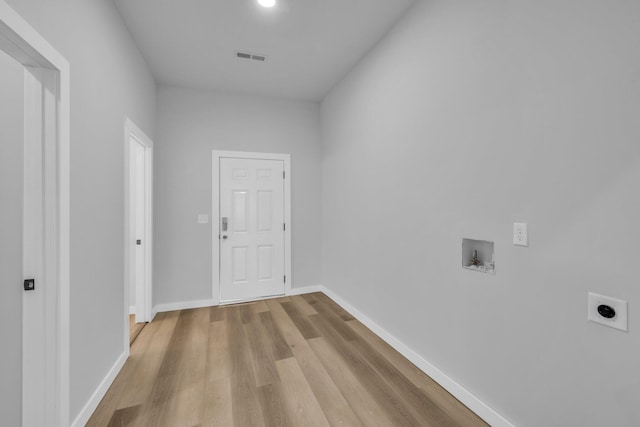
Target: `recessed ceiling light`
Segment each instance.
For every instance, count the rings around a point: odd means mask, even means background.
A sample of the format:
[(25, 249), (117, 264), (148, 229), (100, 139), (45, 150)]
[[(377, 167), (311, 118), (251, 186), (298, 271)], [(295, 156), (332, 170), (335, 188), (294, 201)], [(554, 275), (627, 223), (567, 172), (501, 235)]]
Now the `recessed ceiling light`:
[(276, 5), (276, 0), (258, 0), (258, 3), (262, 6), (266, 8), (270, 8)]

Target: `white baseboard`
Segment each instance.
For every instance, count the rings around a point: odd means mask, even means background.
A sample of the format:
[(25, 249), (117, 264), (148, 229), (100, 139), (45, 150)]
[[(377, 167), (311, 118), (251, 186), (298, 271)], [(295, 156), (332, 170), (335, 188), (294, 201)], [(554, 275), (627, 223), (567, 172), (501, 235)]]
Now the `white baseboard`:
[(287, 289), (285, 293), (286, 296), (300, 295), (305, 294), (317, 292), (323, 292), (324, 288), (324, 287), (320, 285), (316, 285), (314, 286), (299, 287), (295, 288)]
[(159, 304), (153, 307), (151, 317), (153, 319), (157, 313), (164, 312), (181, 310), (197, 308), (207, 307), (211, 306), (216, 305), (213, 300), (208, 299), (206, 300), (200, 300), (180, 302), (175, 303)]
[(130, 315), (135, 314), (136, 314), (136, 307), (135, 305), (131, 305), (129, 308), (129, 313)]
[(317, 288), (328, 296), (401, 354), (455, 397), (490, 425), (494, 427), (514, 427), (512, 423), (491, 408), (478, 398), (436, 367), (391, 334), (340, 296), (324, 286), (320, 285)]
[(128, 351), (124, 351), (118, 358), (117, 360), (88, 401), (82, 409), (71, 425), (71, 427), (84, 427), (99, 404), (125, 363), (128, 357)]
[(149, 322), (152, 322), (157, 314), (158, 314), (158, 311), (157, 306), (154, 306), (151, 311)]
[[(151, 314), (151, 322), (158, 313), (172, 311), (213, 306), (218, 304), (212, 300), (207, 299), (203, 300), (188, 301), (173, 303), (159, 304), (153, 307)], [(310, 286), (288, 289), (285, 295), (289, 296), (292, 295), (298, 295), (316, 292), (323, 292), (324, 287), (318, 285), (314, 286)]]
[[(199, 300), (182, 302), (161, 304), (154, 306), (151, 313), (151, 321), (159, 313), (164, 312), (181, 310), (206, 307), (218, 305), (215, 301), (207, 299), (203, 300)], [(314, 286), (310, 286), (288, 289), (285, 294), (286, 296), (294, 295), (298, 295), (316, 292), (322, 292), (325, 287), (318, 285)]]
[[(245, 300), (237, 300), (220, 302), (219, 305), (222, 306), (238, 304), (255, 302), (287, 296), (299, 295), (312, 293), (317, 292), (322, 292), (322, 287), (318, 285), (315, 286), (301, 287), (289, 289), (285, 289), (285, 295), (276, 295), (257, 298), (253, 298)], [(217, 305), (216, 303), (211, 305)]]

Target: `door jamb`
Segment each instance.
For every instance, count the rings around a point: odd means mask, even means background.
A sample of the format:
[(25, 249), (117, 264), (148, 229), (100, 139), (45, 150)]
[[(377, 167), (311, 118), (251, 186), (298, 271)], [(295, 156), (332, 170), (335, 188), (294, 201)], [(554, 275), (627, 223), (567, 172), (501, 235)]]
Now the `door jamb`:
[[(68, 61), (55, 49), (30, 25), (4, 1), (0, 0), (0, 48), (25, 66), (25, 145), (42, 144), (42, 158), (38, 165), (44, 181), (37, 189), (42, 196), (38, 212), (24, 212), (25, 225), (40, 220), (43, 227), (39, 239), (42, 244), (42, 254), (32, 272), (40, 277), (36, 284), (36, 290), (45, 291), (44, 304), (46, 324), (45, 341), (46, 365), (44, 378), (34, 378), (23, 365), (22, 410), (24, 425), (44, 415), (47, 421), (56, 426), (69, 426), (69, 332), (70, 302), (69, 298), (70, 276), (70, 203), (70, 67)], [(27, 395), (33, 390), (25, 390), (25, 378), (29, 378), (29, 388), (34, 380), (42, 386), (44, 400), (40, 409), (28, 408), (24, 403), (38, 401)], [(30, 315), (31, 307), (27, 303), (28, 295), (23, 294), (23, 319)], [(23, 349), (28, 336), (23, 328)], [(33, 126), (43, 132), (32, 132)]]
[(219, 246), (220, 224), (219, 188), (220, 182), (220, 158), (233, 158), (267, 160), (280, 160), (284, 162), (284, 170), (285, 174), (284, 185), (284, 220), (286, 225), (284, 239), (284, 268), (286, 279), (284, 291), (285, 295), (290, 293), (292, 286), (291, 261), (291, 233), (292, 229), (291, 216), (291, 179), (290, 154), (259, 153), (253, 152), (229, 151), (222, 151), (212, 150), (212, 209), (211, 213), (212, 243), (212, 274), (213, 282), (212, 295), (213, 305), (220, 305), (220, 253)]
[[(125, 255), (124, 300), (124, 351), (129, 355), (129, 297), (130, 287), (135, 281), (135, 269), (131, 267), (135, 265), (135, 251), (132, 250), (136, 237), (134, 233), (135, 211), (131, 205), (131, 201), (134, 193), (130, 185), (134, 182), (131, 178), (131, 150), (130, 146), (132, 138), (144, 145), (145, 161), (145, 227), (143, 239), (145, 243), (144, 251), (145, 255), (145, 283), (141, 286), (137, 283), (136, 292), (136, 322), (151, 322), (152, 295), (153, 229), (153, 141), (130, 119), (126, 117), (125, 122), (124, 144), (125, 156), (125, 198), (124, 202), (125, 208), (125, 219), (124, 228), (125, 238), (124, 251)], [(142, 294), (143, 298), (139, 298)]]

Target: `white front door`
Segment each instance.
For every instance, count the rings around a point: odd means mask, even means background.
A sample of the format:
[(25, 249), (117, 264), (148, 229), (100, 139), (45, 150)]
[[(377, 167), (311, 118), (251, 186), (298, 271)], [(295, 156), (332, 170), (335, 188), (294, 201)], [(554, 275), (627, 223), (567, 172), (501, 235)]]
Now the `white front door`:
[(284, 174), (284, 160), (245, 159), (241, 158), (220, 158), (220, 187), (219, 192), (220, 202), (220, 302), (226, 302), (253, 299), (284, 294), (285, 287)]

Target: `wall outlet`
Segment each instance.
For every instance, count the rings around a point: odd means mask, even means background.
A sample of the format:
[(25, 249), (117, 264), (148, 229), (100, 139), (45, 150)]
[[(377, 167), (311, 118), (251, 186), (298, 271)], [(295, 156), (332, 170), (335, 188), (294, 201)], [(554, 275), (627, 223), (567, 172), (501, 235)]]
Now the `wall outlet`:
[(209, 222), (209, 216), (206, 214), (199, 214), (198, 217), (198, 223), (201, 224), (208, 224)]
[(628, 302), (622, 300), (590, 292), (588, 295), (588, 320), (597, 323), (624, 331), (628, 331), (628, 319), (627, 314)]
[(514, 223), (513, 236), (513, 244), (517, 246), (521, 246), (528, 247), (529, 244), (528, 239), (528, 223)]

